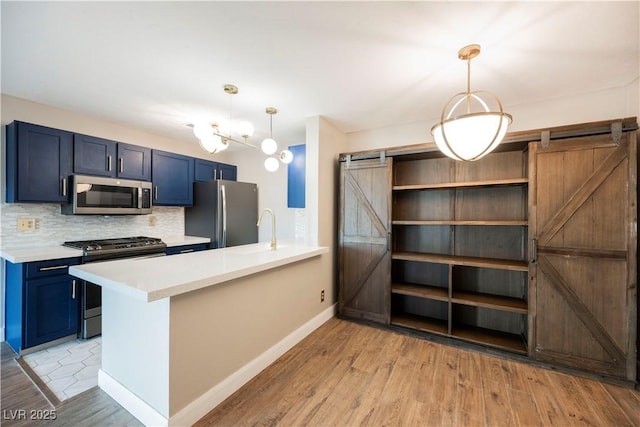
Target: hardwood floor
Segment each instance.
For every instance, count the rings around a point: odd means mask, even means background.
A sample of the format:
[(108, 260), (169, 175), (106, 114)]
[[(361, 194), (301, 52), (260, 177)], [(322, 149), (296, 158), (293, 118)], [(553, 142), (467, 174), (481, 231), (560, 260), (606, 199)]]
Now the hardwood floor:
[(198, 422), (196, 426), (247, 426), (251, 425), (318, 426), (390, 425), (395, 426), (564, 426), (581, 425), (604, 426), (640, 426), (640, 392), (513, 361), (435, 343), (417, 338), (334, 318), (329, 321)]
[[(476, 352), (448, 346), (393, 332), (334, 318), (318, 329), (197, 423), (197, 427), (267, 425), (292, 426), (349, 426), (358, 425), (381, 426), (566, 426), (581, 425), (604, 426), (640, 426), (640, 392)], [(141, 424), (97, 387), (55, 407), (57, 419), (46, 423), (40, 421), (11, 419), (18, 409), (25, 410), (28, 418), (31, 410), (49, 410), (54, 409), (18, 367), (7, 344), (2, 342), (2, 426), (133, 426)]]
[(15, 359), (15, 354), (4, 341), (1, 345), (0, 414), (0, 424), (6, 427), (49, 426), (141, 426), (142, 424), (100, 389), (96, 387), (54, 406), (50, 402), (33, 383), (20, 367)]

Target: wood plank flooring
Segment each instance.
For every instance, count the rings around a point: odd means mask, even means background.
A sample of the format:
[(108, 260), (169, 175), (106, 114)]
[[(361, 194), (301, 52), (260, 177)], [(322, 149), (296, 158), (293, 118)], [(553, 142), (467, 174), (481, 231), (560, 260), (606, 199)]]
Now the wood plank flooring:
[[(318, 329), (197, 423), (197, 427), (270, 425), (287, 426), (521, 426), (640, 426), (640, 392), (625, 388), (463, 349), (448, 346), (393, 332), (334, 318)], [(13, 360), (14, 353), (2, 342), (1, 425), (6, 426), (139, 426), (139, 422), (97, 387), (55, 407), (57, 420), (48, 422), (10, 419), (15, 410), (49, 410), (54, 409)]]
[(112, 426), (116, 427), (133, 426), (142, 426), (142, 424), (100, 389), (96, 387), (62, 402), (54, 407), (28, 377), (15, 360), (15, 354), (4, 341), (0, 346), (1, 350), (0, 405), (0, 424), (4, 427), (51, 426)]
[(625, 388), (463, 349), (448, 346), (393, 332), (334, 318), (317, 330), (198, 422), (195, 426), (356, 426), (570, 426), (579, 425), (602, 426), (640, 426), (640, 392)]

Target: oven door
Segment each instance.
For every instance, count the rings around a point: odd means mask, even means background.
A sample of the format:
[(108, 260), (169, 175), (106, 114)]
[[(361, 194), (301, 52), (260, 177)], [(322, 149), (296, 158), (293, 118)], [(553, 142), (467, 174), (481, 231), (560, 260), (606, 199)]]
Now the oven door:
[(98, 285), (84, 281), (82, 287), (82, 338), (87, 339), (101, 334), (101, 327), (102, 323), (101, 314), (101, 287)]

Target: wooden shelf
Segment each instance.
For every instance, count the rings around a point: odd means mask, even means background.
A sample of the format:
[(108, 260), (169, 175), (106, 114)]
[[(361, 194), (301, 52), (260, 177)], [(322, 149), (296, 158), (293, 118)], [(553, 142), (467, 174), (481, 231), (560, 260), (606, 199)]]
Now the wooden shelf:
[(448, 335), (448, 325), (446, 320), (431, 318), (404, 313), (402, 314), (396, 314), (391, 316), (391, 324), (393, 325), (407, 327), (413, 329), (445, 335)]
[(475, 257), (455, 256), (453, 255), (426, 253), (406, 252), (394, 252), (391, 259), (411, 261), (439, 263), (443, 264), (467, 266), (488, 268), (517, 271), (528, 271), (528, 261), (523, 261)]
[(451, 301), (454, 303), (471, 306), (482, 307), (522, 314), (528, 314), (528, 307), (527, 302), (521, 299), (510, 297), (488, 294), (457, 291), (453, 293)]
[(521, 336), (503, 332), (465, 325), (454, 325), (452, 332), (452, 336), (485, 345), (502, 348), (521, 353), (527, 353), (527, 348), (525, 343)]
[(523, 185), (528, 183), (528, 178), (514, 178), (510, 179), (490, 180), (477, 181), (461, 182), (434, 183), (430, 184), (393, 185), (393, 191), (421, 190), (440, 189), (448, 189), (476, 187), (483, 187), (513, 185)]
[(520, 221), (504, 220), (393, 220), (392, 225), (459, 225), (482, 226), (528, 226), (528, 221), (526, 220)]
[(449, 300), (447, 288), (425, 285), (420, 285), (404, 283), (392, 283), (391, 293), (400, 294), (435, 300), (447, 302)]

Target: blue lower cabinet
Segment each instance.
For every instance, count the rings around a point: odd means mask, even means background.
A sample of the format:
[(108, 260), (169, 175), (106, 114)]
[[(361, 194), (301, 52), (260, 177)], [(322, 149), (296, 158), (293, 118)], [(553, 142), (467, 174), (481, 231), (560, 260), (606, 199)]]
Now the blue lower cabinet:
[(26, 281), (25, 288), (25, 317), (26, 321), (25, 328), (24, 347), (28, 348), (74, 334), (79, 332), (79, 293), (80, 288), (77, 284), (78, 280), (66, 275), (60, 275), (53, 277)]
[(209, 249), (209, 244), (203, 243), (201, 244), (197, 244), (177, 246), (167, 247), (165, 251), (165, 255), (171, 255), (187, 253), (205, 250)]
[(79, 331), (80, 294), (81, 288), (79, 280), (67, 274), (69, 266), (81, 263), (80, 257), (65, 259), (27, 263), (5, 263), (6, 271), (6, 323), (5, 327), (6, 341), (18, 353), (25, 349), (49, 342), (64, 337), (77, 335)]

